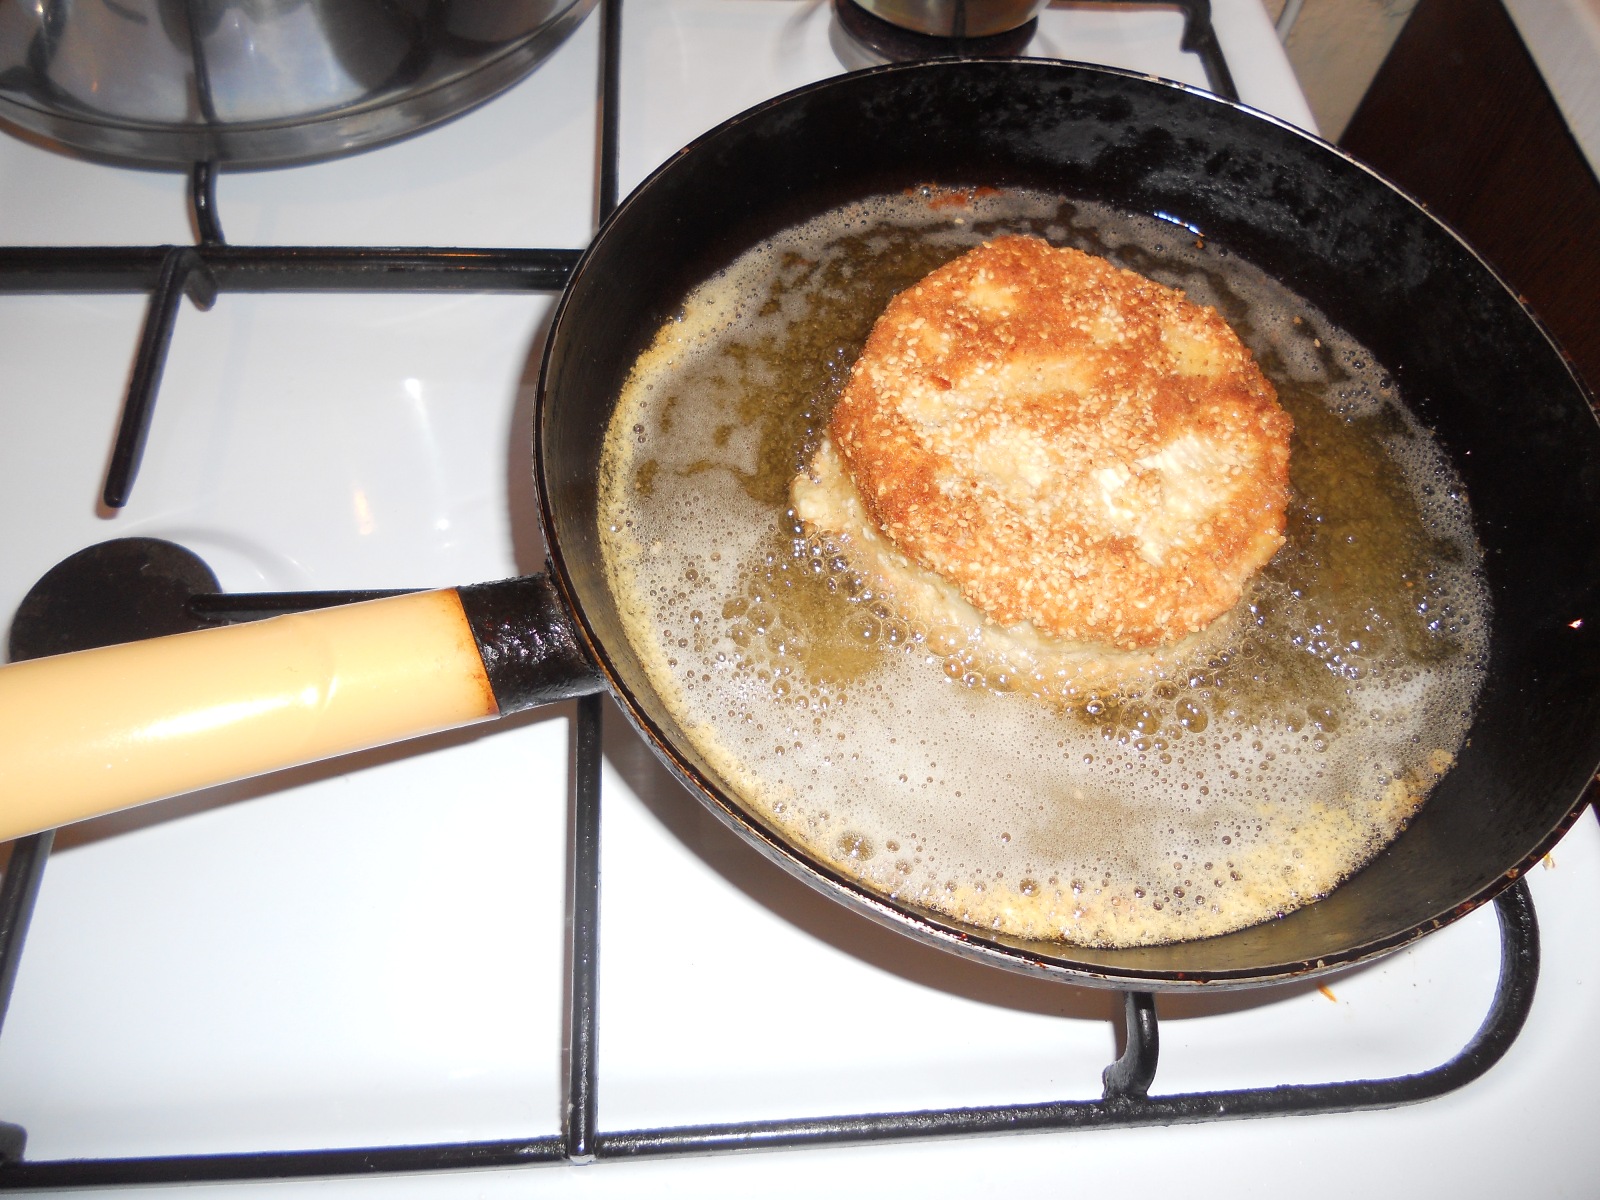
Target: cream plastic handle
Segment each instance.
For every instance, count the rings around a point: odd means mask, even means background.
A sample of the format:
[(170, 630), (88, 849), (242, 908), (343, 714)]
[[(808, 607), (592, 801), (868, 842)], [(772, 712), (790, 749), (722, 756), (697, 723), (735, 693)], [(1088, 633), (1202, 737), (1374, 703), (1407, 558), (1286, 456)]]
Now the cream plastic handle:
[(0, 841), (156, 799), (491, 718), (499, 710), (457, 591), (412, 594), (0, 666)]

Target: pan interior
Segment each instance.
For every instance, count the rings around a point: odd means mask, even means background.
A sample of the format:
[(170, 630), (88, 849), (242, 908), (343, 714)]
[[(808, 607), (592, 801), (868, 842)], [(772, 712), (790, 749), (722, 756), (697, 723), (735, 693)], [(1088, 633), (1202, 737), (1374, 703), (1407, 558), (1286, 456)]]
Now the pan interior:
[[(1306, 963), (1342, 961), (1397, 940), (1485, 889), (1539, 845), (1570, 807), (1594, 753), (1593, 691), (1572, 682), (1593, 675), (1592, 655), (1581, 632), (1556, 686), (1530, 689), (1529, 635), (1549, 636), (1595, 594), (1587, 573), (1559, 563), (1560, 606), (1534, 598), (1498, 561), (1556, 506), (1593, 525), (1592, 469), (1562, 498), (1494, 482), (1485, 507), (1482, 485), (1515, 465), (1482, 466), (1506, 447), (1478, 440), (1501, 400), (1459, 367), (1463, 330), (1495, 344), (1466, 351), (1499, 363), (1506, 338), (1520, 339), (1516, 383), (1540, 397), (1540, 418), (1511, 417), (1528, 435), (1510, 456), (1575, 455), (1544, 427), (1552, 420), (1592, 451), (1593, 420), (1573, 419), (1571, 380), (1549, 370), (1550, 348), (1469, 253), (1380, 182), (1305, 138), (1210, 100), (1110, 73), (1034, 64), (948, 64), (836, 82), (757, 111), (714, 135), (644, 187), (595, 246), (564, 305), (549, 361), (541, 417), (541, 457), (558, 561), (645, 728), (659, 738), (679, 771), (710, 786), (736, 824), (754, 824), (729, 796), (736, 791), (686, 740), (626, 642), (597, 562), (594, 429), (607, 421), (631, 360), (695, 284), (777, 227), (850, 197), (940, 181), (1005, 186), (1027, 184), (1139, 214), (1161, 213), (1260, 263), (1366, 340), (1412, 410), (1435, 429), (1473, 491), (1496, 609), (1490, 679), (1462, 761), (1407, 833), (1370, 868), (1325, 900), (1284, 919), (1220, 937), (1139, 949), (1092, 951), (1036, 939), (1007, 939), (1009, 960), (1126, 977), (1267, 978)], [(862, 126), (875, 154), (841, 150), (836, 133), (895, 107), (923, 104), (949, 116), (945, 135), (906, 149)], [(1575, 720), (1562, 763), (1526, 764), (1514, 729), (1529, 726), (1528, 698), (1548, 714), (1554, 704)], [(584, 294), (623, 269), (654, 282), (600, 305)], [(1436, 299), (1445, 281), (1456, 308), (1421, 316), (1404, 295), (1420, 286)], [(827, 867), (787, 850), (785, 860), (830, 887), (842, 888)], [(788, 164), (770, 195), (737, 194), (746, 173), (768, 180)], [(1305, 228), (1312, 193), (1338, 193), (1320, 224)], [(1382, 257), (1386, 271), (1362, 279), (1361, 253)], [(1497, 796), (1515, 793), (1509, 817)], [(1392, 323), (1403, 315), (1410, 327), (1396, 336)]]
[[(1446, 462), (1388, 398), (1365, 353), (1239, 258), (1201, 248), (1167, 224), (1028, 191), (956, 196), (930, 189), (847, 207), (776, 237), (696, 292), (641, 360), (608, 430), (600, 513), (610, 574), (635, 648), (690, 739), (772, 827), (863, 887), (980, 928), (1109, 947), (1210, 936), (1286, 913), (1329, 889), (1386, 844), (1459, 749), (1484, 662), (1487, 620), (1470, 524)], [(1129, 678), (1108, 681), (1049, 667), (1013, 670), (973, 656), (960, 637), (904, 619), (825, 537), (806, 536), (788, 512), (789, 482), (809, 457), (873, 317), (911, 274), (1002, 233), (1022, 232), (1094, 250), (1230, 308), (1297, 420), (1289, 543), (1224, 622)]]

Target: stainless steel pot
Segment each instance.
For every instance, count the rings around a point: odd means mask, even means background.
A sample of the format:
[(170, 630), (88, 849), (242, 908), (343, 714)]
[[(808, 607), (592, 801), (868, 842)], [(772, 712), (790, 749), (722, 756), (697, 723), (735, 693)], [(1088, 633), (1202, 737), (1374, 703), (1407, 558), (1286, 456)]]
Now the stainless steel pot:
[(0, 5), (0, 119), (88, 153), (149, 165), (184, 165), (203, 160), (258, 167), (331, 156), (407, 134), (457, 114), (518, 81), (586, 15), (595, 0), (39, 0)]

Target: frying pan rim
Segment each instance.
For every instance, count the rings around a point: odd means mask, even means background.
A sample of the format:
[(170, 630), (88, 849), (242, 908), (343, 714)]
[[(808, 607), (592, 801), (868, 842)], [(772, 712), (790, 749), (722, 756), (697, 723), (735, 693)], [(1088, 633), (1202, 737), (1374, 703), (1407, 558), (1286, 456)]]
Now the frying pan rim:
[(1385, 956), (1493, 900), (1547, 854), (1583, 813), (1590, 789), (1582, 787), (1551, 830), (1520, 860), (1478, 891), (1388, 935), (1368, 939), (1332, 955), (1247, 968), (1222, 968), (1204, 973), (1102, 965), (1030, 952), (988, 937), (984, 932), (883, 897), (815, 860), (757, 820), (694, 765), (634, 697), (579, 598), (562, 545), (550, 494), (546, 439), (552, 365), (572, 305), (612, 229), (649, 201), (656, 182), (704, 145), (815, 92), (856, 85), (866, 77), (959, 70), (973, 65), (1006, 65), (1037, 72), (1065, 71), (1109, 76), (1211, 102), (1269, 124), (1342, 160), (1397, 196), (1450, 237), (1517, 306), (1554, 353), (1598, 423), (1592, 394), (1552, 334), (1505, 278), (1452, 227), (1405, 190), (1328, 140), (1268, 113), (1181, 82), (1110, 66), (1051, 59), (952, 58), (932, 62), (891, 64), (816, 81), (765, 100), (719, 123), (652, 170), (603, 222), (577, 262), (555, 308), (541, 360), (533, 423), (535, 479), (551, 577), (589, 654), (598, 665), (619, 708), (673, 775), (726, 825), (779, 866), (859, 914), (959, 956), (1025, 974), (1092, 986), (1132, 986), (1148, 990), (1231, 990), (1308, 979)]

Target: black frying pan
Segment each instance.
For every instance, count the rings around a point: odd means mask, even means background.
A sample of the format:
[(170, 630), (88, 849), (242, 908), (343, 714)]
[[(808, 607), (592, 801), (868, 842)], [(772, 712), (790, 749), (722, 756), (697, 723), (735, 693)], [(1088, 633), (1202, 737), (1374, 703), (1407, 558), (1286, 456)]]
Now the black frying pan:
[[(166, 639), (173, 652), (147, 642), (0, 669), (0, 835), (13, 835), (143, 800), (609, 685), (631, 719), (678, 776), (728, 824), (782, 865), (836, 899), (925, 941), (1005, 968), (1145, 989), (1266, 982), (1350, 964), (1396, 948), (1488, 900), (1547, 851), (1579, 813), (1600, 752), (1600, 430), (1583, 389), (1538, 323), (1468, 246), (1378, 176), (1311, 136), (1208, 94), (1118, 71), (1035, 61), (943, 61), (843, 76), (766, 103), (710, 132), (653, 175), (609, 220), (575, 270), (547, 343), (536, 413), (537, 472), (551, 561), (550, 575)], [(602, 568), (596, 507), (602, 436), (631, 364), (692, 288), (761, 239), (843, 202), (927, 183), (1037, 188), (1142, 214), (1165, 213), (1276, 276), (1371, 350), (1453, 462), (1469, 490), (1493, 604), (1489, 670), (1464, 750), (1410, 826), (1373, 862), (1325, 898), (1280, 919), (1212, 939), (1108, 951), (992, 936), (893, 903), (841, 878), (763, 826), (681, 735), (625, 637)], [(77, 771), (96, 786), (135, 758), (164, 770), (159, 785), (48, 808), (37, 797), (62, 793), (73, 742), (92, 743)], [(190, 769), (203, 755), (192, 743), (160, 740), (174, 729), (224, 726), (241, 761)], [(293, 661), (339, 660), (337, 687), (304, 674), (276, 683)], [(283, 750), (237, 714), (260, 711), (287, 731)], [(241, 679), (279, 688), (270, 704), (229, 690)], [(367, 712), (414, 693), (427, 714)], [(185, 719), (173, 721), (163, 709), (175, 679), (183, 684)], [(122, 715), (143, 706), (147, 713), (132, 733)], [(241, 663), (223, 655), (230, 639), (245, 648)], [(115, 686), (99, 664), (117, 665)]]
[[(950, 949), (1015, 968), (1159, 988), (1191, 981), (1246, 983), (1345, 965), (1396, 947), (1488, 900), (1547, 850), (1577, 815), (1600, 753), (1600, 432), (1583, 389), (1544, 331), (1483, 261), (1441, 224), (1375, 174), (1312, 136), (1205, 93), (1116, 71), (1041, 61), (970, 61), (896, 67), (837, 78), (763, 104), (709, 133), (656, 173), (614, 215), (579, 266), (557, 313), (538, 394), (537, 463), (554, 576), (630, 716), (674, 771), (728, 823), (805, 880), (882, 920)], [(600, 565), (595, 508), (599, 437), (633, 359), (693, 287), (761, 238), (846, 201), (928, 183), (1042, 188), (1144, 214), (1170, 214), (1282, 280), (1372, 350), (1459, 469), (1471, 496), (1494, 605), (1489, 671), (1465, 750), (1410, 827), (1375, 861), (1325, 899), (1284, 918), (1220, 937), (1152, 948), (1096, 950), (990, 936), (918, 914), (866, 893), (784, 843), (751, 817), (675, 727), (623, 635)]]

